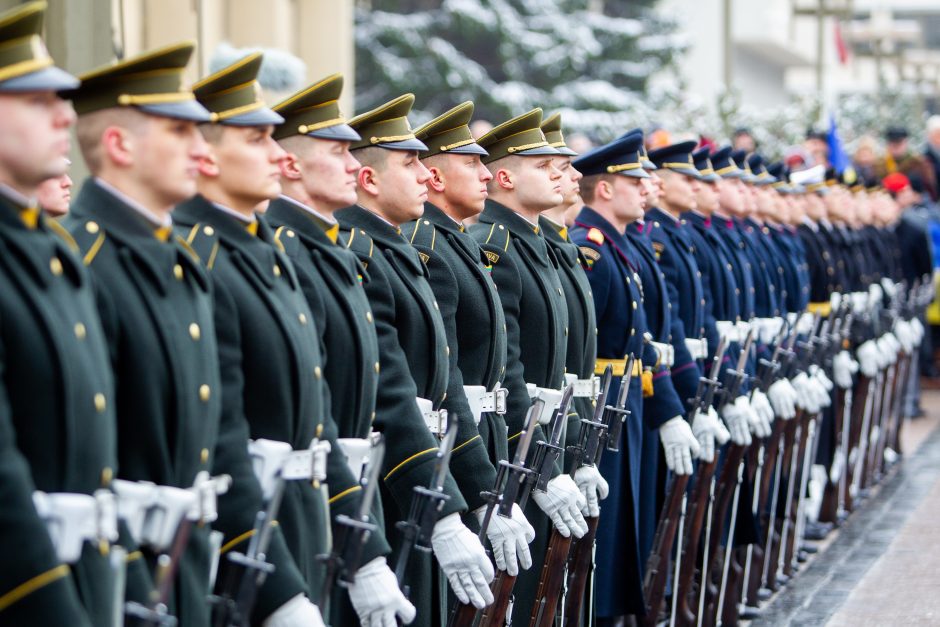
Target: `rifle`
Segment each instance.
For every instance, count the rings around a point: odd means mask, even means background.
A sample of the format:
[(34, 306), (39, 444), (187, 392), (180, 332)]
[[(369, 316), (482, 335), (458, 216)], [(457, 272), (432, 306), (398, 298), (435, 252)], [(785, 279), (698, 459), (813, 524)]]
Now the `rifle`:
[[(535, 429), (544, 404), (543, 399), (536, 399), (528, 411), (523, 430), (520, 434), (513, 461), (500, 460), (497, 471), (497, 477), (493, 489), (481, 493), (488, 505), (480, 528), (479, 539), (487, 546), (486, 533), (494, 514), (511, 517), (513, 506), (517, 502), (521, 486), (533, 471), (526, 465), (528, 453)], [(454, 607), (448, 622), (448, 627), (471, 627), (479, 611), (471, 603), (463, 604), (458, 601)]]
[[(724, 524), (727, 519), (732, 501), (737, 502), (742, 476), (739, 470), (747, 447), (731, 443), (724, 461), (720, 476), (714, 484), (714, 493), (718, 498), (712, 498), (709, 507), (709, 517), (705, 531), (707, 553), (703, 562), (699, 595), (699, 622), (705, 624), (711, 624), (715, 619), (721, 592), (720, 586), (725, 578), (725, 554), (720, 549)], [(733, 401), (739, 394), (741, 386), (748, 376), (745, 368), (755, 337), (753, 327), (749, 332), (743, 345), (735, 369), (728, 371), (732, 378), (722, 397), (721, 407)], [(734, 527), (730, 528), (725, 552), (729, 553), (733, 544)], [(714, 580), (716, 571), (719, 573), (717, 582)], [(736, 512), (732, 512), (732, 522)]]
[[(385, 449), (384, 439), (380, 435), (378, 440), (374, 443), (369, 457), (368, 466), (361, 480), (362, 495), (358, 511), (353, 517), (343, 514), (337, 515), (335, 520), (338, 525), (331, 552), (322, 558), (326, 566), (326, 572), (320, 596), (320, 607), (325, 608), (336, 584), (344, 587), (353, 583), (361, 562), (363, 549), (370, 536), (378, 530), (378, 525), (370, 521), (370, 515), (378, 489), (379, 477)], [(324, 611), (324, 619), (329, 620), (328, 612)]]
[[(582, 538), (574, 540), (568, 556), (567, 571), (567, 586), (569, 593), (566, 597), (564, 607), (564, 622), (578, 625), (583, 613), (583, 603), (586, 598), (590, 604), (588, 609), (589, 617), (593, 615), (595, 539), (600, 517), (586, 517), (588, 531)], [(601, 439), (594, 455), (593, 462), (595, 466), (599, 465), (605, 448), (612, 452), (619, 452), (620, 433), (624, 422), (632, 414), (626, 407), (635, 359), (631, 355), (626, 362), (625, 371), (621, 381), (616, 405), (604, 407), (604, 421), (606, 428), (600, 433)], [(586, 451), (585, 458), (591, 454)]]
[[(684, 527), (687, 504), (686, 487), (690, 479), (690, 475), (676, 475), (674, 479), (662, 510), (645, 572), (643, 590), (647, 605), (645, 616), (639, 619), (640, 624), (655, 625), (664, 599), (668, 573), (668, 564), (673, 545), (678, 537), (680, 549), (677, 554), (676, 571), (680, 574), (674, 578), (678, 583), (683, 574), (690, 574), (688, 564), (694, 568), (695, 558), (689, 551), (692, 532), (687, 532)], [(713, 358), (710, 370), (705, 376), (700, 377), (695, 397), (689, 400), (691, 409), (690, 421), (694, 421), (699, 412), (706, 412), (711, 407), (720, 384), (719, 377), (723, 358), (728, 346), (727, 340), (722, 337)], [(697, 495), (703, 488), (702, 475), (710, 466), (712, 475), (718, 461), (714, 460), (699, 465), (695, 490), (693, 494), (693, 513), (700, 521), (702, 516), (696, 508)], [(674, 617), (678, 610), (678, 589), (674, 591), (672, 613)]]
[[(530, 627), (550, 627), (555, 621), (556, 609), (566, 581), (566, 568), (569, 551), (573, 540), (572, 536), (565, 538), (553, 526), (550, 536), (545, 559), (539, 580), (535, 601), (530, 619)], [(603, 420), (608, 395), (612, 378), (612, 368), (609, 364), (601, 378), (599, 395), (596, 401), (592, 419), (581, 419), (578, 444), (567, 449), (573, 458), (570, 475), (573, 479), (577, 470), (583, 466), (593, 466), (600, 447), (602, 435), (607, 429), (607, 425)]]
[(457, 433), (457, 415), (440, 410), (446, 413), (446, 426), (436, 458), (435, 466), (429, 487), (414, 486), (409, 513), (406, 519), (395, 524), (403, 536), (394, 571), (402, 591), (406, 598), (410, 596), (410, 587), (405, 581), (405, 575), (414, 549), (427, 553), (431, 551), (430, 537), (444, 504), (450, 497), (442, 490), (449, 471), (449, 463)]
[[(844, 498), (847, 457), (848, 453), (852, 395), (848, 390), (840, 387), (835, 392), (833, 404), (833, 414), (835, 441), (834, 446), (835, 454), (827, 479), (819, 514), (819, 521), (837, 524), (845, 514), (845, 502)], [(846, 310), (835, 352), (847, 348), (847, 343), (853, 319), (851, 311)]]
[[(563, 450), (560, 444), (573, 396), (573, 389), (571, 385), (565, 388), (559, 406), (555, 411), (551, 420), (550, 439), (538, 442), (533, 462), (531, 466), (532, 472), (525, 477), (525, 482), (521, 485), (517, 501), (520, 507), (524, 507), (532, 490), (545, 491), (555, 462)], [(479, 627), (495, 627), (502, 624), (506, 617), (512, 600), (512, 591), (516, 578), (505, 571), (499, 571), (492, 585), (494, 603), (482, 610)]]

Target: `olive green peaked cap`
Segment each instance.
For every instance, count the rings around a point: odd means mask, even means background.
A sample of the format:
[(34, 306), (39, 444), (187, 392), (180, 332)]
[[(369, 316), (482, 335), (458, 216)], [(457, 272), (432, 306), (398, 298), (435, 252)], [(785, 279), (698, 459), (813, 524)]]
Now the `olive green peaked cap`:
[(542, 122), (540, 127), (550, 146), (556, 149), (560, 154), (568, 156), (577, 156), (578, 154), (567, 146), (562, 130), (561, 113), (555, 113)]
[(41, 36), (46, 6), (46, 2), (30, 2), (0, 15), (0, 92), (58, 91), (75, 88), (79, 80), (53, 65), (54, 61), (48, 52)]
[(349, 147), (353, 150), (369, 147), (380, 147), (393, 150), (424, 151), (428, 149), (426, 145), (415, 137), (407, 118), (414, 102), (414, 95), (409, 93), (398, 97), (370, 111), (361, 114), (353, 118), (349, 124), (362, 138), (354, 143)]
[(485, 157), (488, 153), (476, 143), (468, 126), (474, 110), (473, 102), (466, 101), (441, 115), (422, 126), (415, 131), (416, 137), (428, 146), (428, 152), (422, 154), (421, 159), (438, 154), (477, 154)]
[(93, 70), (79, 77), (82, 83), (77, 89), (66, 94), (72, 99), (76, 112), (80, 115), (119, 106), (135, 107), (151, 115), (202, 122), (213, 121), (213, 116), (196, 100), (192, 91), (183, 87), (183, 74), (195, 48), (194, 42), (183, 42), (152, 51)]
[(359, 140), (361, 136), (348, 125), (339, 108), (339, 100), (344, 82), (343, 74), (334, 74), (300, 91), (274, 106), (274, 111), (284, 117), (285, 122), (276, 129), (274, 134), (275, 140), (297, 135), (306, 135), (323, 139), (354, 142)]
[(488, 151), (489, 155), (483, 159), (484, 163), (489, 163), (508, 156), (519, 155), (525, 156), (548, 155), (559, 155), (558, 151), (549, 145), (540, 127), (542, 115), (542, 109), (536, 108), (499, 125), (478, 139), (478, 144)]
[(262, 88), (256, 79), (262, 63), (262, 53), (257, 52), (248, 55), (200, 81), (193, 86), (193, 92), (199, 103), (212, 113), (215, 121), (220, 124), (232, 126), (261, 126), (282, 124), (284, 119), (265, 105)]

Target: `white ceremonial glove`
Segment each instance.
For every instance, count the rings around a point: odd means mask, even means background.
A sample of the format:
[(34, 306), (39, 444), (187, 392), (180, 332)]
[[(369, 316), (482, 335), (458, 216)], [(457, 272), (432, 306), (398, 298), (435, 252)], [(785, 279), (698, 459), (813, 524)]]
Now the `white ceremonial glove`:
[(769, 386), (767, 395), (775, 414), (784, 420), (789, 420), (795, 417), (796, 413), (796, 405), (797, 393), (789, 380), (785, 378), (781, 378)]
[(897, 284), (889, 278), (885, 277), (881, 279), (881, 286), (885, 294), (890, 298), (894, 298), (897, 292)]
[(833, 375), (836, 384), (842, 389), (851, 389), (853, 382), (853, 376), (859, 369), (859, 364), (852, 357), (848, 350), (842, 350), (833, 357)]
[(876, 341), (882, 361), (881, 364), (883, 368), (896, 362), (897, 358), (897, 352), (899, 349), (899, 344), (896, 338), (892, 333), (888, 332), (883, 335)]
[[(325, 627), (319, 608), (315, 605), (302, 594), (297, 594), (277, 609), (262, 623), (262, 627)], [(395, 585), (397, 590), (397, 581)]]
[[(521, 508), (514, 502), (511, 512), (511, 517), (500, 516), (495, 510), (492, 515), (486, 534), (491, 545), (498, 570), (506, 571), (510, 576), (518, 576), (520, 564), (524, 571), (532, 567), (532, 561), (529, 544), (535, 537), (535, 530), (525, 517)], [(482, 524), (487, 509), (485, 505), (473, 512), (478, 521)]]
[(771, 318), (764, 318), (758, 319), (759, 327), (758, 339), (764, 344), (767, 345), (771, 344), (776, 338), (779, 333), (784, 321), (782, 317), (775, 317)]
[(865, 313), (868, 309), (869, 305), (869, 295), (865, 292), (854, 292), (849, 294), (851, 301), (853, 312), (861, 314)]
[(811, 369), (811, 381), (817, 393), (817, 403), (821, 408), (825, 408), (831, 406), (831, 391), (833, 387), (833, 383), (821, 368), (814, 366)]
[(708, 408), (713, 411), (705, 411), (699, 410), (696, 414), (691, 427), (694, 436), (701, 447), (697, 458), (707, 463), (711, 463), (714, 459), (719, 429), (723, 429), (717, 415), (712, 408)]
[(667, 466), (669, 470), (678, 475), (691, 475), (693, 471), (692, 459), (700, 454), (700, 445), (689, 425), (682, 416), (677, 416), (660, 425), (659, 432)]
[(599, 516), (600, 508), (599, 501), (607, 498), (609, 491), (609, 485), (595, 466), (582, 466), (576, 470), (573, 478), (585, 499), (586, 505), (581, 510), (583, 515), (587, 517), (595, 517)]
[(737, 397), (733, 402), (725, 405), (721, 413), (728, 430), (733, 443), (740, 446), (747, 446), (751, 444), (751, 439), (749, 423), (752, 411), (746, 397), (742, 395)]
[(759, 389), (755, 389), (749, 399), (752, 409), (769, 425), (773, 423), (775, 416), (774, 410), (766, 394)]
[(802, 372), (792, 379), (792, 384), (797, 393), (796, 404), (807, 412), (812, 413), (819, 411), (818, 396), (818, 390), (814, 388), (813, 384), (805, 372)]
[(914, 347), (919, 347), (923, 339), (924, 333), (924, 327), (920, 319), (915, 317), (909, 321), (910, 326), (913, 333), (914, 343)]
[(728, 442), (731, 438), (730, 434), (724, 423), (720, 418), (718, 412), (715, 408), (710, 406), (708, 409), (708, 413), (714, 421), (716, 425), (715, 438), (716, 443), (718, 446), (722, 446)]
[(458, 513), (452, 513), (439, 520), (434, 526), (431, 537), (431, 543), (434, 554), (458, 599), (465, 604), (469, 603), (480, 610), (494, 601), (489, 585), (495, 575), (493, 568), (479, 539), (461, 521)]
[(859, 346), (856, 351), (856, 355), (859, 365), (861, 373), (869, 378), (874, 378), (880, 367), (879, 348), (874, 340), (868, 340)]
[(873, 305), (874, 304), (879, 304), (882, 302), (884, 293), (880, 285), (875, 283), (870, 284), (868, 289), (869, 303)]
[(767, 417), (760, 411), (754, 407), (752, 399), (744, 396), (748, 403), (748, 426), (751, 433), (758, 438), (768, 437), (771, 432), (770, 424), (765, 418)]
[(396, 625), (396, 617), (404, 624), (412, 623), (416, 615), (416, 609), (401, 592), (395, 575), (387, 564), (385, 557), (377, 557), (360, 567), (356, 573), (354, 582), (348, 585), (348, 591), (351, 603), (359, 618), (362, 627), (391, 627)]
[(899, 318), (895, 323), (893, 333), (904, 353), (909, 354), (913, 347), (913, 342), (912, 331), (907, 321)]
[(568, 537), (573, 534), (575, 538), (581, 538), (587, 531), (587, 525), (581, 512), (586, 505), (586, 501), (577, 485), (568, 474), (562, 474), (549, 481), (545, 492), (536, 490), (531, 493), (534, 500), (539, 507), (551, 520), (555, 527), (563, 537)]

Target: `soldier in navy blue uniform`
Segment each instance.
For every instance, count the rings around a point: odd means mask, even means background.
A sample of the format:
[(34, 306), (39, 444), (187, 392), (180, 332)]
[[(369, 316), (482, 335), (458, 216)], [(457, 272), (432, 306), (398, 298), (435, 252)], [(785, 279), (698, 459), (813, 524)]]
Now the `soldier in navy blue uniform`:
[(642, 593), (642, 577), (655, 526), (659, 440), (658, 428), (671, 420), (685, 433), (690, 465), (697, 443), (681, 416), (682, 406), (665, 368), (652, 372), (659, 360), (655, 350), (647, 341), (649, 313), (662, 316), (656, 327), (665, 328), (665, 303), (647, 302), (658, 295), (645, 288), (641, 274), (649, 275), (655, 264), (642, 261), (636, 247), (627, 234), (643, 216), (647, 188), (643, 180), (649, 178), (640, 161), (642, 134), (629, 134), (574, 161), (575, 166), (586, 176), (581, 182), (581, 193), (586, 205), (577, 216), (571, 238), (579, 245), (592, 290), (598, 323), (598, 371), (611, 364), (616, 374), (622, 376), (629, 357), (636, 358), (629, 396), (630, 417), (624, 429), (620, 454), (605, 454), (601, 469), (611, 486), (611, 496), (601, 512), (597, 551), (598, 617), (611, 619), (628, 614), (642, 614), (645, 609)]

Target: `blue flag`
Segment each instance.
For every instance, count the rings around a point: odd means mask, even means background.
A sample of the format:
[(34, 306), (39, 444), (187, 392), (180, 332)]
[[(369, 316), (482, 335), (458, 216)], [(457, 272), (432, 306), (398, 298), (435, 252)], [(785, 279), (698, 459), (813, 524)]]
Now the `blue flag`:
[(830, 113), (829, 118), (829, 126), (827, 134), (827, 140), (830, 163), (836, 172), (840, 174), (847, 168), (851, 166), (851, 162), (843, 147), (838, 131), (834, 115)]

